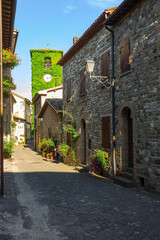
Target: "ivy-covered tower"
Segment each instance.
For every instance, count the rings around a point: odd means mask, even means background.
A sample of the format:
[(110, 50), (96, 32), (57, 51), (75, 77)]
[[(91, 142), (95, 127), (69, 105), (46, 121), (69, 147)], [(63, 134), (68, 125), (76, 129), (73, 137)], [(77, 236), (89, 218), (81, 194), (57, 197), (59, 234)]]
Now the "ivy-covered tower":
[(56, 64), (63, 55), (63, 51), (59, 50), (51, 50), (47, 48), (48, 49), (31, 49), (30, 51), (32, 67), (32, 99), (38, 90), (39, 91), (58, 86), (62, 85), (62, 67)]

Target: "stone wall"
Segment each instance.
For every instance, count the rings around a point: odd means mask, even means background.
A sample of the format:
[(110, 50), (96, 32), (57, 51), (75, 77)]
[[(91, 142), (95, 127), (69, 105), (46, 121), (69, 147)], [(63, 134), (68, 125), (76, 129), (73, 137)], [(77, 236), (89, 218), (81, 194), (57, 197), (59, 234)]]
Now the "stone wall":
[(40, 119), (38, 119), (38, 115), (42, 106), (41, 100), (42, 101), (41, 97), (39, 97), (37, 101), (34, 104), (34, 144), (35, 150), (39, 150), (38, 144), (39, 145), (40, 143), (42, 138), (43, 132), (42, 126), (43, 127)]
[[(135, 178), (138, 180), (143, 179), (145, 187), (154, 188), (158, 191), (160, 191), (160, 114), (160, 79), (158, 58), (160, 53), (158, 46), (158, 37), (160, 29), (158, 24), (160, 7), (157, 0), (149, 1), (142, 0), (128, 15), (128, 16), (119, 23), (114, 30), (115, 34), (115, 55), (116, 63), (115, 61), (116, 79), (116, 101), (117, 105), (116, 112), (116, 122), (118, 123), (116, 127), (117, 139), (117, 161), (120, 166), (122, 166), (123, 158), (123, 148), (126, 147), (121, 140), (121, 135), (123, 131), (122, 116), (122, 112), (125, 107), (127, 107), (131, 110), (133, 121), (133, 126), (134, 170)], [(122, 38), (127, 36), (130, 39), (131, 71), (121, 76), (120, 67), (120, 43)]]
[[(111, 39), (109, 34), (107, 30), (103, 29), (74, 56), (71, 60), (67, 62), (63, 69), (64, 75), (64, 79), (63, 83), (64, 93), (63, 98), (64, 110), (71, 113), (75, 119), (78, 131), (81, 135), (81, 124), (82, 120), (85, 120), (86, 128), (86, 144), (87, 160), (94, 148), (102, 148), (102, 144), (101, 121), (102, 117), (107, 115), (111, 116), (111, 89), (103, 87), (98, 81), (94, 81), (90, 80), (88, 72), (86, 75), (86, 92), (82, 97), (80, 94), (80, 70), (85, 67), (86, 61), (89, 59), (94, 59), (96, 63), (95, 68), (93, 75), (101, 75), (101, 64), (100, 66), (101, 59), (101, 55), (106, 51), (111, 50)], [(83, 139), (79, 138), (76, 145), (77, 155), (79, 162), (83, 161), (82, 156), (82, 152), (83, 148), (82, 144), (82, 140)], [(68, 103), (67, 98), (67, 79), (71, 76), (71, 99)], [(64, 117), (63, 122), (66, 123), (69, 119), (65, 115)], [(88, 146), (88, 142), (90, 138), (91, 145), (89, 150)], [(65, 131), (63, 135), (63, 140), (66, 140), (66, 135)]]
[(52, 137), (60, 142), (61, 140), (61, 129), (62, 123), (61, 118), (61, 114), (57, 114), (48, 104), (48, 106), (43, 115), (43, 124), (42, 122), (43, 128), (43, 138), (50, 138)]
[[(11, 108), (10, 110), (11, 101), (10, 97), (7, 98), (2, 100), (4, 100), (3, 111), (4, 109), (3, 116), (3, 136), (8, 140), (10, 139), (11, 135)], [(5, 76), (10, 77), (11, 71), (10, 73), (10, 68), (3, 68), (3, 76)]]
[[(160, 99), (160, 84), (158, 59), (159, 55), (158, 38), (160, 30), (158, 24), (159, 19), (158, 15), (160, 8), (157, 0), (141, 0), (124, 18), (114, 27), (115, 39), (115, 73), (116, 77), (115, 88), (116, 114), (116, 156), (117, 168), (124, 171), (126, 168), (125, 155), (128, 154), (128, 147), (125, 138), (127, 139), (126, 126), (126, 122), (127, 116), (125, 110), (130, 109), (133, 127), (133, 161), (134, 177), (137, 182), (141, 182), (144, 186), (160, 192)], [(111, 34), (104, 28), (95, 36), (64, 65), (63, 70), (64, 75), (63, 86), (64, 87), (63, 104), (64, 110), (72, 114), (75, 118), (77, 125), (77, 129), (81, 135), (81, 123), (84, 118), (86, 125), (86, 144), (87, 160), (94, 148), (102, 148), (101, 118), (106, 115), (112, 116), (111, 89), (103, 87), (96, 81), (90, 81), (88, 73), (86, 76), (86, 93), (81, 97), (79, 92), (80, 86), (80, 70), (84, 67), (87, 59), (95, 59), (95, 69), (92, 75), (101, 75), (100, 55), (109, 49), (111, 54)], [(131, 70), (121, 75), (120, 66), (120, 41), (127, 36), (130, 40), (130, 62)], [(76, 145), (77, 155), (80, 163), (82, 160), (82, 142), (80, 137)], [(67, 102), (67, 79), (71, 77), (71, 100)], [(91, 140), (91, 149), (87, 148), (89, 139)], [(68, 122), (67, 116), (64, 116), (64, 123)], [(66, 133), (63, 133), (63, 140), (66, 141)], [(112, 125), (111, 127), (111, 142), (112, 140)]]
[(9, 96), (8, 98), (4, 99), (3, 110), (4, 110), (3, 115), (3, 136), (5, 136), (7, 140), (9, 140), (11, 136), (11, 112), (10, 108), (11, 100)]
[(34, 144), (35, 150), (38, 150), (39, 152), (39, 148), (38, 146), (41, 141), (43, 137), (43, 125), (41, 121), (38, 117), (39, 114), (41, 109), (47, 98), (62, 98), (62, 96), (63, 90), (61, 86), (60, 86), (53, 90), (49, 90), (49, 89), (43, 91), (44, 93), (44, 95), (39, 94), (39, 98), (34, 103)]

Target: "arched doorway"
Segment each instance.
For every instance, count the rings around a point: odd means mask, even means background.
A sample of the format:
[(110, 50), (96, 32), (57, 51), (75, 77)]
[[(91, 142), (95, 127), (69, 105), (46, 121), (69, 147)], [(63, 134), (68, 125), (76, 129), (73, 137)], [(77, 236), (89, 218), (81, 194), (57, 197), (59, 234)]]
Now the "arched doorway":
[(81, 122), (81, 163), (86, 164), (86, 124), (84, 119), (82, 119)]
[(132, 113), (129, 107), (124, 107), (121, 113), (121, 124), (120, 135), (121, 141), (122, 159), (122, 170), (127, 170), (127, 168), (132, 169), (133, 169), (134, 163), (133, 165), (134, 160), (133, 151), (133, 122)]

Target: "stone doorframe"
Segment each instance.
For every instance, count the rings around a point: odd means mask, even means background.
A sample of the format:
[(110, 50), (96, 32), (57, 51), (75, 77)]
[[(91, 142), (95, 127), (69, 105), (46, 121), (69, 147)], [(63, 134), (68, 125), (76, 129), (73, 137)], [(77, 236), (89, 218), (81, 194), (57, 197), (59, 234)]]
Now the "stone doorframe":
[(119, 167), (120, 165), (120, 171), (124, 171), (127, 169), (128, 161), (128, 127), (127, 122), (128, 124), (127, 117), (127, 112), (126, 114), (127, 109), (131, 111), (132, 118), (133, 134), (133, 174), (135, 179), (136, 171), (136, 153), (135, 148), (136, 130), (136, 126), (137, 126), (136, 122), (135, 115), (133, 107), (129, 104), (128, 103), (124, 103), (120, 109), (119, 113), (118, 132), (118, 142), (120, 157), (120, 162)]
[(81, 133), (80, 142), (81, 148), (80, 146), (81, 152), (81, 163), (86, 164), (87, 160), (87, 141), (86, 126), (86, 122), (84, 118), (82, 119), (81, 120)]

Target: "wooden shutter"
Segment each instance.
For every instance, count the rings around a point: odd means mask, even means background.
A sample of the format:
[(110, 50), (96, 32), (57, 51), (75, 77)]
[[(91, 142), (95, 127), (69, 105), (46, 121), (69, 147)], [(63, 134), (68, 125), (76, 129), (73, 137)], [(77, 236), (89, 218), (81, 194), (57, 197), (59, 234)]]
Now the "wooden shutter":
[(130, 41), (128, 37), (127, 37), (123, 39), (120, 46), (120, 61), (121, 71), (122, 73), (128, 71), (130, 68), (129, 60), (130, 54)]
[(80, 94), (86, 93), (85, 92), (85, 77), (86, 73), (85, 68), (81, 70), (80, 73)]
[(67, 81), (67, 100), (70, 100), (71, 96), (71, 79), (70, 77)]
[(108, 51), (104, 53), (101, 57), (101, 76), (108, 76), (109, 78), (110, 72), (110, 52)]
[(107, 117), (102, 117), (102, 147), (109, 148), (110, 148), (110, 118), (109, 116)]

